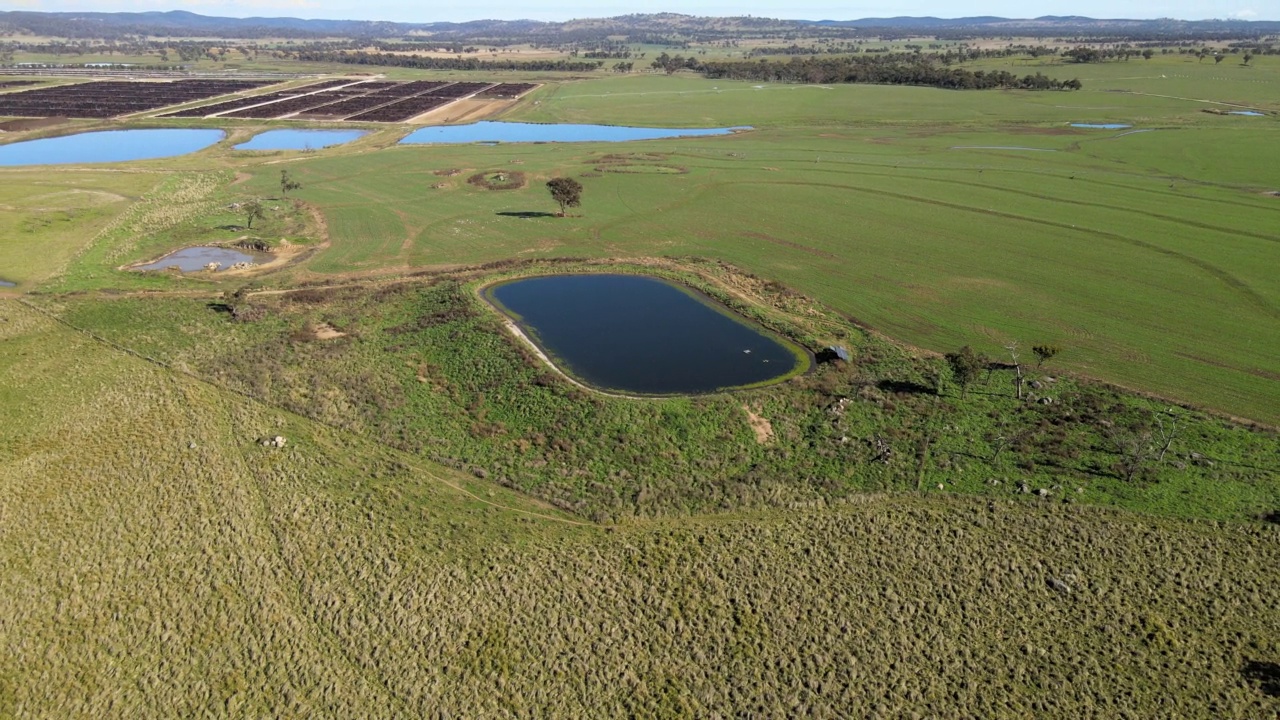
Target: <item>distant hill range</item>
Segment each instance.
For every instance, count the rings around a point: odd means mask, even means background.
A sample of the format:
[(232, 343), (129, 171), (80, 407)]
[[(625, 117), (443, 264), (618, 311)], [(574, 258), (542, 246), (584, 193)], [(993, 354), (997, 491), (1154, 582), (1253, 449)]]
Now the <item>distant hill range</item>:
[(184, 11), (152, 12), (46, 12), (0, 11), (0, 31), (10, 34), (81, 38), (126, 35), (170, 37), (359, 37), (382, 38), (418, 35), (459, 40), (527, 36), (560, 36), (608, 32), (612, 33), (723, 35), (738, 33), (805, 31), (858, 34), (1030, 35), (1034, 36), (1127, 35), (1162, 37), (1225, 36), (1259, 36), (1280, 33), (1280, 21), (1209, 20), (1203, 21), (1116, 19), (1098, 19), (1076, 16), (1047, 16), (1030, 19), (1015, 19), (987, 16), (948, 19), (931, 17), (868, 18), (855, 20), (788, 20), (751, 17), (699, 17), (669, 13), (630, 15), (608, 18), (547, 22), (528, 20), (481, 20), (465, 22), (403, 23), (396, 22), (253, 17), (249, 18), (211, 17)]

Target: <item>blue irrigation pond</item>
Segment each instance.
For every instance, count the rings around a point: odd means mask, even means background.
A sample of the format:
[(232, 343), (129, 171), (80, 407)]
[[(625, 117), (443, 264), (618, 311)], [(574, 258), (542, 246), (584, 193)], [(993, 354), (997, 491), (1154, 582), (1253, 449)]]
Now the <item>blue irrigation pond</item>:
[(285, 129), (267, 131), (257, 135), (247, 142), (234, 146), (234, 150), (308, 150), (340, 145), (353, 141), (366, 134), (363, 130), (286, 129)]
[(728, 128), (656, 128), (577, 124), (546, 124), (485, 121), (464, 125), (425, 127), (412, 133), (401, 140), (399, 144), (432, 144), (564, 142), (618, 142), (685, 137), (726, 135), (737, 131), (751, 129), (746, 127)]
[(179, 156), (202, 150), (222, 140), (226, 133), (219, 129), (172, 128), (84, 132), (71, 135), (23, 141), (0, 146), (0, 166), (41, 165), (121, 162)]
[(1132, 127), (1130, 124), (1112, 123), (1070, 123), (1071, 127), (1090, 129), (1126, 129)]
[(145, 271), (160, 270), (175, 267), (184, 272), (203, 270), (212, 261), (220, 264), (219, 270), (225, 270), (237, 263), (244, 262), (257, 263), (259, 256), (228, 248), (207, 246), (196, 246), (182, 249), (169, 254), (154, 262), (133, 268), (134, 270)]
[(812, 360), (803, 349), (766, 331), (719, 303), (685, 286), (648, 276), (613, 274), (537, 276), (496, 284), (485, 291), (486, 298), (508, 316), (563, 371), (582, 382), (603, 390), (642, 395), (676, 395), (704, 393), (767, 383), (809, 370)]

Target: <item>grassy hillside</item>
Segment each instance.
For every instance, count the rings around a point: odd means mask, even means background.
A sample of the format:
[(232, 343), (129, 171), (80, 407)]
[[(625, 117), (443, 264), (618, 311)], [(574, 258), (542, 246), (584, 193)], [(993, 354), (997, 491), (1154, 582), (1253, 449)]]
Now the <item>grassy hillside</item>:
[[(603, 144), (396, 146), (410, 126), (381, 127), (352, 144), (311, 152), (236, 153), (231, 146), (281, 122), (235, 121), (226, 141), (188, 157), (107, 166), (0, 169), (0, 280), (0, 369), (0, 717), (303, 716), (513, 716), (1114, 717), (1263, 718), (1280, 714), (1280, 481), (1280, 303), (1277, 142), (1280, 62), (1260, 56), (1248, 68), (1175, 57), (1085, 66), (992, 60), (976, 67), (1082, 78), (1081, 93), (953, 92), (911, 87), (770, 85), (645, 75), (556, 78), (508, 111), (505, 120), (755, 128), (726, 137)], [(738, 393), (645, 401), (599, 395), (563, 380), (511, 337), (477, 292), (496, 277), (606, 269), (679, 279), (813, 350), (839, 342), (855, 357), (782, 384)], [(139, 274), (122, 268), (191, 244), (245, 242), (285, 249), (280, 264), (256, 273)], [(1017, 341), (1032, 402), (1016, 399), (1012, 372), (998, 369), (962, 391), (940, 354), (968, 345), (1003, 362)], [(544, 183), (562, 175), (584, 184), (583, 207), (560, 219)], [(466, 179), (498, 172), (524, 181), (516, 190), (485, 190)], [(257, 197), (267, 209), (250, 231), (236, 204)], [(1029, 348), (1040, 343), (1063, 348), (1041, 368)], [(1129, 123), (1123, 130), (1074, 129), (1071, 122)], [(1263, 118), (1214, 114), (1241, 106), (1264, 110)], [(303, 187), (281, 199), (282, 169)]]
[[(211, 301), (209, 297), (69, 299), (48, 306), (72, 324), (244, 394), (534, 495), (579, 515), (602, 521), (768, 506), (785, 507), (833, 501), (861, 491), (943, 489), (1045, 502), (1031, 492), (1044, 489), (1049, 502), (1110, 504), (1161, 514), (1239, 520), (1253, 519), (1280, 506), (1274, 432), (1238, 427), (1206, 415), (1055, 376), (1056, 370), (1027, 366), (1027, 392), (1048, 398), (1049, 405), (1016, 400), (1013, 372), (998, 372), (963, 393), (938, 358), (921, 357), (856, 328), (803, 297), (713, 262), (629, 266), (570, 263), (515, 265), (508, 268), (277, 294), (251, 293)], [(812, 349), (840, 342), (855, 355), (853, 363), (827, 365), (789, 383), (735, 394), (643, 401), (590, 394), (556, 376), (503, 330), (500, 316), (475, 296), (478, 284), (507, 275), (602, 271), (658, 272), (698, 287)], [(1130, 440), (1162, 446), (1167, 431), (1168, 452), (1142, 459), (1129, 448)], [(771, 437), (761, 442), (750, 429), (751, 414), (771, 423)], [(314, 328), (335, 328), (343, 336), (320, 339)], [(236, 322), (230, 308), (260, 320)]]
[[(961, 706), (987, 717), (1153, 715), (1176, 706), (1181, 717), (1257, 718), (1280, 708), (1260, 685), (1280, 657), (1276, 527), (1163, 520), (1111, 511), (940, 496), (867, 495), (828, 508), (627, 524), (609, 529), (578, 526), (497, 487), (479, 484), (381, 446), (210, 387), (97, 343), (11, 301), (1, 302), (0, 423), (0, 555), (8, 569), (0, 578), (0, 713), (25, 716), (186, 715), (682, 715), (722, 712), (893, 717), (906, 713), (945, 714)], [(264, 448), (256, 440), (279, 433), (289, 438), (285, 448)], [(73, 369), (52, 356), (76, 356)]]

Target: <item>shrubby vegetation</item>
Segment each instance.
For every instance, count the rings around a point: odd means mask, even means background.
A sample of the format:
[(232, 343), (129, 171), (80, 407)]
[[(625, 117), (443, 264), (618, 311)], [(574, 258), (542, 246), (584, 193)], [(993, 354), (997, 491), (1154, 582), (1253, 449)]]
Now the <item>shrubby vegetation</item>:
[[(959, 706), (984, 717), (1156, 715), (1171, 706), (1187, 718), (1268, 717), (1280, 707), (1263, 674), (1280, 654), (1276, 526), (1163, 520), (1101, 509), (947, 496), (859, 495), (823, 508), (626, 524), (608, 530), (562, 522), (513, 493), (431, 466), (415, 457), (232, 394), (109, 348), (11, 301), (0, 301), (0, 341), (14, 350), (0, 358), (0, 512), (6, 520), (0, 555), (7, 569), (0, 577), (0, 714), (20, 716), (288, 715), (384, 717), (425, 716), (660, 716), (729, 714), (895, 717), (911, 713), (947, 715)], [(196, 316), (178, 313), (179, 331), (210, 340)], [(318, 310), (337, 307), (309, 294), (292, 305)], [(285, 448), (264, 448), (256, 440), (279, 433), (289, 438)], [(428, 311), (433, 294), (409, 292)], [(76, 355), (72, 372), (56, 355)]]
[[(720, 264), (692, 261), (629, 268), (683, 279), (816, 351), (835, 341), (850, 346), (855, 361), (829, 363), (787, 385), (743, 393), (639, 402), (597, 395), (569, 384), (505, 333), (498, 315), (476, 298), (475, 285), (498, 271), (509, 274), (592, 269), (587, 265), (506, 264), (491, 270), (379, 284), (230, 298), (231, 306), (259, 308), (260, 323), (232, 323), (190, 299), (72, 303), (67, 319), (254, 397), (547, 500), (555, 506), (598, 521), (764, 506), (797, 506), (841, 498), (860, 491), (947, 488), (1054, 503), (1096, 502), (1182, 515), (1246, 518), (1280, 507), (1280, 487), (1262, 480), (1274, 471), (1274, 432), (1233, 426), (1197, 411), (1136, 397), (1024, 365), (1019, 393), (1014, 366), (983, 359), (962, 385), (942, 359), (917, 355), (850, 325), (796, 293)], [(772, 423), (774, 440), (759, 443), (748, 425), (745, 405)], [(318, 342), (305, 331), (308, 324), (326, 323), (347, 336)], [(187, 332), (157, 334), (153, 328), (176, 315)], [(1177, 426), (1176, 437), (1162, 453), (1163, 434)]]

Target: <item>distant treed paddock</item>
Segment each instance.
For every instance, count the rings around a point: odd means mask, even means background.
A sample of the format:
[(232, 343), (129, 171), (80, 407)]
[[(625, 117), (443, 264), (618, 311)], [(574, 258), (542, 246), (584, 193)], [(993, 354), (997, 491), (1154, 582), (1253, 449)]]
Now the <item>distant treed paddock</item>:
[[(859, 83), (926, 86), (962, 90), (996, 89), (1057, 90), (1079, 90), (1083, 86), (1078, 79), (1062, 80), (1050, 78), (1039, 73), (1019, 77), (1006, 71), (975, 71), (947, 66), (933, 62), (930, 58), (882, 57), (792, 58), (786, 62), (720, 62), (698, 63), (692, 68), (713, 79), (820, 83), (824, 84)], [(679, 66), (679, 58), (675, 58), (658, 67)], [(655, 65), (664, 59), (660, 56)]]
[[(651, 63), (651, 68), (671, 73), (683, 70), (696, 72), (713, 79), (835, 84), (840, 83), (861, 83), (927, 86), (949, 89), (983, 89), (1078, 90), (1083, 86), (1078, 79), (1060, 80), (1037, 73), (1020, 77), (1006, 71), (984, 72), (952, 67), (938, 54), (891, 53), (871, 56), (804, 58), (795, 57), (786, 62), (756, 61), (721, 61), (703, 62), (694, 57), (669, 56), (665, 52)], [(474, 58), (443, 58), (363, 52), (298, 51), (293, 56), (303, 61), (445, 70), (497, 71), (504, 70), (585, 72), (601, 69), (603, 62), (555, 61), (485, 61)]]

